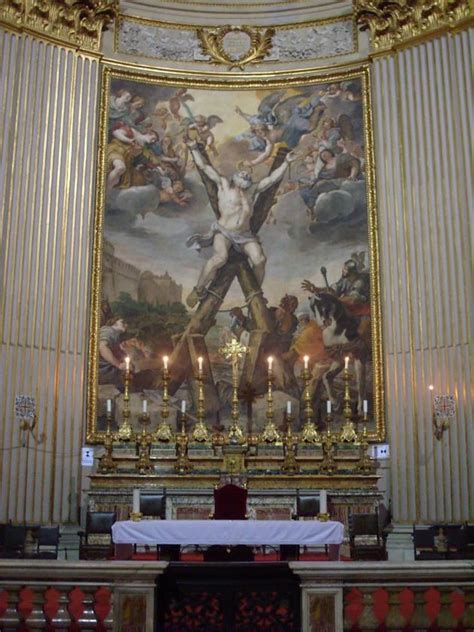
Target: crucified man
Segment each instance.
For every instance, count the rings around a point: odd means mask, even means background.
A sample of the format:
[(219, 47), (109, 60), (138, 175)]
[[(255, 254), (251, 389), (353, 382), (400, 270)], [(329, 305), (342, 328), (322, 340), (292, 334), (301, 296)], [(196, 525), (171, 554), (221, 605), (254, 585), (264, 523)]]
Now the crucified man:
[[(186, 299), (188, 306), (192, 308), (205, 296), (207, 287), (214, 279), (218, 270), (227, 262), (231, 246), (238, 252), (246, 255), (252, 267), (259, 286), (264, 280), (266, 258), (258, 236), (251, 231), (251, 220), (257, 196), (278, 181), (282, 177), (289, 165), (296, 157), (293, 152), (289, 152), (280, 166), (258, 183), (253, 183), (249, 171), (238, 171), (229, 179), (222, 175), (211, 165), (205, 161), (196, 143), (188, 143), (196, 165), (213, 182), (217, 185), (217, 195), (219, 219), (212, 224), (209, 232), (205, 235), (195, 234), (188, 238), (186, 243), (187, 247), (197, 244), (199, 248), (213, 245), (214, 253), (203, 266), (196, 285)], [(252, 192), (247, 191), (254, 184)]]

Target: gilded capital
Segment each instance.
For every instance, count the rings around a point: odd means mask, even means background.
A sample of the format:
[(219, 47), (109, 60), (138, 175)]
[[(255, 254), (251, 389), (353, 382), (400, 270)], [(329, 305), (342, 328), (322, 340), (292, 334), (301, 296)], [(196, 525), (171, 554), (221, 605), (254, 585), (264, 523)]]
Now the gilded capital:
[(430, 35), (439, 30), (451, 28), (472, 17), (469, 0), (354, 0), (354, 15), (360, 30), (370, 29), (372, 46), (375, 51), (390, 49), (421, 36)]
[(116, 0), (4, 0), (0, 6), (0, 23), (6, 23), (21, 29), (32, 31), (41, 35), (45, 35), (65, 43), (96, 52), (100, 51), (101, 34), (115, 18), (118, 12), (118, 6)]

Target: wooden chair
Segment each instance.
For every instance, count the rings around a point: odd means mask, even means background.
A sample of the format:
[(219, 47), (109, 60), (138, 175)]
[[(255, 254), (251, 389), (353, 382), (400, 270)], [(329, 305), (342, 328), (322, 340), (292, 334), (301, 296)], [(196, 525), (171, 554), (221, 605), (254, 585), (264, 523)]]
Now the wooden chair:
[(79, 531), (80, 540), (79, 551), (79, 559), (107, 559), (113, 556), (114, 551), (112, 539), (112, 526), (116, 520), (116, 516), (115, 512), (88, 512), (86, 518), (86, 527), (85, 531)]
[(386, 535), (384, 534), (379, 522), (379, 516), (377, 507), (374, 513), (349, 513), (349, 535), (351, 558), (354, 560), (387, 560), (386, 545)]
[(166, 493), (164, 490), (160, 493), (154, 492), (140, 492), (140, 512), (143, 518), (151, 518), (156, 519), (158, 518), (164, 520), (166, 517)]
[(25, 554), (25, 545), (27, 530), (25, 526), (20, 526), (8, 524), (4, 525), (3, 540), (3, 548), (1, 552), (0, 557), (5, 558), (24, 558)]
[(30, 557), (37, 559), (57, 559), (60, 539), (60, 526), (40, 526), (36, 534), (36, 551)]

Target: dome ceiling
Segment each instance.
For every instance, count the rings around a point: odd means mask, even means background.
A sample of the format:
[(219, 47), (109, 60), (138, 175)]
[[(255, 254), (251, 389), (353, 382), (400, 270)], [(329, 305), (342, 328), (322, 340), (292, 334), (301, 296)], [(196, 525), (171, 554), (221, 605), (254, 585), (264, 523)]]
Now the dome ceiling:
[(352, 0), (261, 0), (252, 2), (248, 0), (223, 0), (216, 2), (201, 0), (122, 0), (120, 5), (122, 13), (137, 16), (147, 17), (159, 20), (184, 24), (247, 24), (266, 25), (287, 24), (347, 15), (352, 11)]

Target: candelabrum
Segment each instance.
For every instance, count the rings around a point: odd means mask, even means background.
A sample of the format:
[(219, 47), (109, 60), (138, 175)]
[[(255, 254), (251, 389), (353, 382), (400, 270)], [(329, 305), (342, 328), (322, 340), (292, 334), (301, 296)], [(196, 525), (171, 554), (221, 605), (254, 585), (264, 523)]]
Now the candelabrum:
[(284, 460), (282, 466), (282, 471), (288, 474), (293, 474), (299, 472), (299, 467), (296, 461), (296, 453), (298, 441), (298, 437), (292, 433), (291, 426), (293, 419), (292, 415), (286, 411), (285, 415), (285, 419), (287, 423), (287, 431), (283, 439)]
[(187, 417), (186, 413), (180, 412), (178, 421), (181, 427), (181, 431), (176, 436), (176, 456), (177, 458), (175, 466), (175, 471), (179, 474), (187, 474), (193, 469), (188, 457), (188, 447), (189, 441), (186, 429)]
[(271, 369), (269, 366), (267, 376), (268, 387), (267, 394), (267, 400), (266, 423), (261, 436), (262, 441), (269, 443), (281, 443), (281, 436), (275, 425), (273, 418), (274, 417), (273, 406), (273, 374)]
[(192, 435), (193, 440), (197, 442), (209, 442), (209, 431), (204, 421), (205, 414), (204, 403), (204, 378), (201, 363), (199, 366), (197, 378), (198, 384), (198, 396), (197, 417), (197, 421), (193, 430)]
[(161, 419), (154, 433), (154, 439), (160, 442), (169, 442), (172, 438), (173, 434), (170, 426), (167, 420), (169, 416), (169, 396), (168, 392), (169, 378), (169, 371), (167, 366), (165, 363), (162, 373), (163, 393), (161, 411)]
[(343, 416), (345, 420), (340, 435), (340, 439), (342, 442), (355, 443), (357, 440), (357, 434), (355, 426), (352, 420), (352, 413), (349, 382), (351, 377), (349, 371), (348, 366), (345, 366), (343, 373), (344, 389), (343, 412)]
[(122, 422), (116, 434), (118, 440), (123, 441), (130, 441), (134, 437), (134, 433), (129, 421), (130, 417), (130, 406), (129, 387), (131, 378), (131, 374), (128, 362), (124, 375), (124, 386)]
[(337, 437), (332, 434), (330, 426), (332, 421), (332, 417), (330, 413), (327, 413), (325, 422), (326, 421), (327, 430), (323, 433), (322, 440), (323, 459), (320, 468), (321, 473), (330, 474), (334, 474), (337, 470), (337, 465), (335, 459), (335, 446), (337, 443)]
[(107, 423), (105, 436), (104, 441), (104, 447), (105, 451), (103, 455), (100, 457), (98, 465), (98, 471), (104, 474), (114, 472), (116, 469), (116, 464), (113, 458), (113, 435), (111, 431), (112, 413), (111, 411), (107, 411), (106, 416), (106, 421)]
[(357, 471), (364, 473), (371, 473), (375, 470), (375, 466), (374, 462), (370, 456), (368, 450), (369, 450), (368, 435), (367, 431), (368, 413), (364, 411), (363, 422), (364, 426), (362, 432), (358, 438), (359, 448), (359, 459), (356, 466)]
[(320, 443), (321, 440), (318, 432), (313, 420), (313, 415), (312, 400), (310, 390), (310, 372), (308, 367), (305, 362), (305, 366), (303, 371), (304, 389), (304, 416), (306, 420), (301, 433), (302, 441), (306, 443)]
[(247, 348), (239, 343), (239, 341), (234, 337), (231, 342), (227, 344), (219, 350), (226, 358), (231, 360), (232, 368), (232, 387), (231, 416), (232, 422), (228, 432), (228, 442), (234, 444), (241, 444), (245, 443), (245, 436), (242, 428), (239, 423), (240, 413), (238, 395), (238, 367), (239, 359), (247, 352)]
[(148, 413), (144, 412), (139, 416), (139, 421), (142, 426), (142, 431), (136, 438), (138, 453), (138, 460), (136, 466), (136, 470), (142, 475), (150, 473), (154, 469), (150, 459), (150, 450), (152, 442), (152, 436), (147, 431), (147, 427), (150, 423), (150, 417)]

